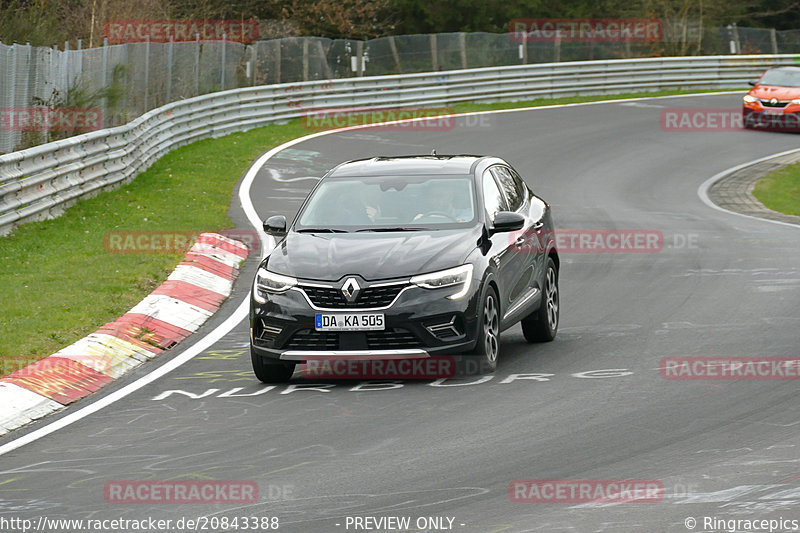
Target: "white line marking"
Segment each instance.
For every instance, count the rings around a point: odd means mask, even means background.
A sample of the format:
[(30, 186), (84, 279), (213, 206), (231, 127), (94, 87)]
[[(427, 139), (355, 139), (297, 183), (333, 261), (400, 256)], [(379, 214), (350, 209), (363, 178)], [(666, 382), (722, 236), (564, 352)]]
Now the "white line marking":
[[(98, 400), (51, 423), (0, 446), (0, 456), (26, 445), (74, 423), (108, 406), (140, 389), (189, 361), (222, 338), (249, 315), (249, 297), (246, 297), (226, 320), (188, 349), (170, 361), (146, 375), (118, 390)], [(247, 218), (258, 234), (262, 244), (262, 257), (275, 246), (274, 239), (263, 232), (262, 223), (249, 196), (251, 185), (262, 166), (278, 152), (307, 140), (344, 131), (429, 119), (429, 117), (416, 118), (380, 123), (360, 125), (319, 132), (291, 140), (268, 151), (260, 156), (248, 170), (239, 189), (239, 200)], [(708, 93), (609, 100), (511, 109), (480, 111), (442, 116), (448, 117), (469, 116), (497, 113), (496, 114), (547, 109), (610, 104), (656, 99), (711, 96), (736, 93), (722, 91)]]
[(764, 157), (732, 167), (713, 176), (701, 184), (697, 191), (698, 196), (704, 204), (716, 210), (746, 218), (795, 228), (800, 227), (800, 225), (792, 223), (762, 218), (733, 211), (724, 208), (716, 204), (710, 200), (708, 193), (713, 184), (730, 174), (748, 166), (786, 155), (800, 152), (800, 149), (793, 149)]

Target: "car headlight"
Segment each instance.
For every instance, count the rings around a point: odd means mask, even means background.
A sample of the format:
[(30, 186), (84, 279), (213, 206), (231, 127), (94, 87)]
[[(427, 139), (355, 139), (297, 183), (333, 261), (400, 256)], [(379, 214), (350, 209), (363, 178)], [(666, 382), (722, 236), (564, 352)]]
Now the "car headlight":
[(260, 303), (264, 303), (267, 301), (258, 293), (261, 291), (276, 293), (282, 293), (297, 285), (297, 279), (271, 272), (263, 268), (259, 268), (255, 276), (253, 292), (255, 299)]
[(800, 99), (794, 99), (789, 103), (793, 104), (797, 104), (800, 105)]
[(748, 94), (743, 97), (743, 101), (746, 103), (753, 103), (758, 101), (758, 98), (752, 96)]
[(441, 288), (461, 285), (461, 289), (454, 294), (447, 296), (451, 299), (457, 299), (463, 297), (468, 291), (470, 287), (472, 278), (473, 268), (473, 264), (466, 264), (461, 266), (441, 271), (415, 276), (410, 279), (410, 283), (426, 289), (437, 289)]

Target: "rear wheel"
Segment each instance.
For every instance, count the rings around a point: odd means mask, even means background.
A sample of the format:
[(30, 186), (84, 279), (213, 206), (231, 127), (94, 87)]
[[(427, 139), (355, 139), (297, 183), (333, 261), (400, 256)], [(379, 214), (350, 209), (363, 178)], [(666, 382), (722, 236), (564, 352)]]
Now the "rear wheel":
[(294, 363), (285, 363), (281, 362), (273, 363), (267, 363), (265, 359), (257, 354), (251, 345), (251, 360), (254, 373), (257, 378), (264, 383), (277, 382), (285, 382), (289, 380), (293, 374), (296, 366)]
[(474, 355), (479, 356), (479, 362), (481, 371), (492, 372), (496, 369), (499, 352), (499, 311), (497, 294), (493, 287), (488, 286), (480, 308), (478, 335), (477, 343), (473, 352)]
[(521, 321), (524, 337), (529, 342), (550, 342), (556, 337), (559, 321), (560, 305), (558, 283), (558, 273), (553, 258), (547, 258), (543, 297), (539, 308)]

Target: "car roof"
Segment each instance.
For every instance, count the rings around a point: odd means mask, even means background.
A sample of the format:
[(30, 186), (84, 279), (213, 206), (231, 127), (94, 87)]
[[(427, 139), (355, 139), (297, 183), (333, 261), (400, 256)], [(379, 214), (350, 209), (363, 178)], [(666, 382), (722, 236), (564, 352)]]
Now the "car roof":
[[(459, 155), (424, 155), (402, 156), (382, 156), (345, 162), (334, 168), (328, 173), (328, 177), (372, 176), (433, 174), (442, 175), (446, 174), (459, 175), (466, 175), (471, 174), (474, 167), (478, 162), (495, 158), (486, 156), (461, 154)], [(502, 162), (498, 158), (497, 162)]]

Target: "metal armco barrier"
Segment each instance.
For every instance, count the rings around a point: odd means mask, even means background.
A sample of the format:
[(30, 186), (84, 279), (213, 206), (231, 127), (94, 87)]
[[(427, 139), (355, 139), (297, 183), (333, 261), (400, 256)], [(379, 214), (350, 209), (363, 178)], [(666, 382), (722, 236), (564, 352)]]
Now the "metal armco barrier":
[(147, 113), (126, 125), (93, 132), (0, 156), (0, 235), (8, 234), (22, 222), (56, 217), (77, 200), (128, 182), (168, 151), (200, 139), (220, 136), (302, 116), (309, 110), (414, 106), (444, 106), (460, 102), (491, 102), (674, 89), (719, 89), (744, 87), (770, 65), (795, 65), (797, 55), (751, 55), (632, 59), (539, 64), (400, 75), (355, 78), (261, 86), (214, 93), (168, 104)]

